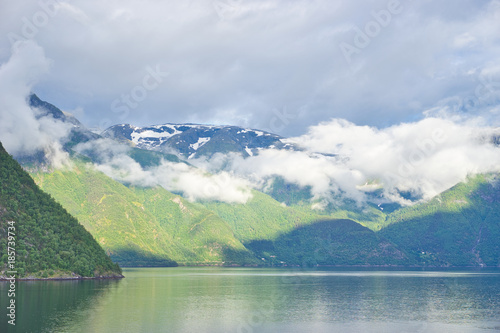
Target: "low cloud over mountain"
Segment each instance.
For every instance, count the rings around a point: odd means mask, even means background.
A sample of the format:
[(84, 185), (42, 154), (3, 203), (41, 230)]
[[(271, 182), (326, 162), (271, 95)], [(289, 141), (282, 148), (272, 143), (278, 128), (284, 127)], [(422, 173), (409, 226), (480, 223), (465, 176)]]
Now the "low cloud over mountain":
[(47, 158), (55, 165), (61, 165), (65, 162), (67, 157), (61, 148), (61, 140), (67, 137), (72, 127), (71, 123), (65, 123), (54, 118), (50, 115), (42, 115), (29, 106), (28, 99), (33, 86), (41, 76), (48, 73), (51, 62), (46, 57), (43, 49), (33, 42), (28, 41), (15, 43), (12, 48), (12, 56), (8, 61), (0, 66), (0, 140), (10, 154), (19, 156), (32, 154), (40, 150), (44, 151)]
[(332, 198), (337, 194), (342, 194), (359, 201), (365, 200), (366, 194), (378, 189), (383, 189), (383, 197), (378, 200), (395, 201), (405, 205), (411, 203), (400, 194), (410, 192), (414, 198), (429, 199), (474, 174), (500, 171), (500, 149), (494, 139), (500, 135), (500, 129), (488, 126), (481, 118), (462, 118), (458, 117), (440, 118), (430, 117), (417, 122), (401, 124), (381, 129), (365, 126), (359, 126), (344, 120), (336, 119), (311, 127), (306, 134), (289, 140), (307, 150), (300, 151), (266, 150), (257, 155), (245, 159), (237, 155), (225, 162), (228, 168), (241, 176), (261, 180), (274, 176), (280, 176), (289, 182), (304, 186), (311, 186), (313, 194), (319, 198)]
[[(143, 129), (130, 126), (129, 139), (142, 149), (160, 149), (162, 144), (168, 142), (167, 149), (188, 160), (190, 164), (165, 161), (146, 169), (126, 154), (127, 148), (116, 148), (116, 142), (101, 140), (79, 143), (78, 152), (90, 149), (106, 155), (97, 167), (119, 181), (142, 186), (162, 186), (169, 190), (182, 193), (191, 200), (219, 200), (229, 202), (245, 202), (251, 197), (251, 188), (263, 189), (276, 175), (302, 187), (310, 187), (313, 199), (334, 202), (339, 195), (361, 202), (367, 200), (388, 201), (409, 204), (420, 199), (429, 199), (474, 174), (500, 171), (498, 115), (496, 78), (500, 72), (493, 65), (484, 68), (481, 74), (492, 79), (479, 84), (472, 98), (460, 100), (458, 104), (453, 100), (442, 100), (430, 109), (421, 111), (423, 119), (384, 127), (360, 126), (343, 119), (334, 118), (309, 127), (305, 134), (288, 139), (273, 134), (231, 126), (181, 125), (155, 126)], [(0, 139), (11, 154), (20, 156), (42, 151), (55, 166), (65, 165), (68, 155), (62, 148), (73, 128), (79, 124), (78, 120), (64, 121), (29, 106), (28, 97), (37, 80), (48, 73), (51, 65), (42, 48), (32, 41), (19, 41), (13, 45), (11, 58), (0, 66)], [(472, 106), (481, 106), (482, 112), (472, 114), (465, 111)], [(372, 193), (378, 193), (375, 200)]]

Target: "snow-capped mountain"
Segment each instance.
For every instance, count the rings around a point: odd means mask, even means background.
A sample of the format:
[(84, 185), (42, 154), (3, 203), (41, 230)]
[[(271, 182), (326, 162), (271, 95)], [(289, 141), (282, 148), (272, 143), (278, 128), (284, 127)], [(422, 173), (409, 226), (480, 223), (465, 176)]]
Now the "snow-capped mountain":
[(262, 131), (234, 126), (224, 126), (189, 124), (167, 124), (144, 127), (137, 127), (127, 124), (111, 126), (101, 134), (105, 137), (132, 142), (137, 148), (167, 152), (174, 151), (188, 159), (204, 156), (210, 156), (216, 153), (238, 152), (246, 156), (252, 156), (262, 149), (294, 149), (293, 145), (280, 136)]

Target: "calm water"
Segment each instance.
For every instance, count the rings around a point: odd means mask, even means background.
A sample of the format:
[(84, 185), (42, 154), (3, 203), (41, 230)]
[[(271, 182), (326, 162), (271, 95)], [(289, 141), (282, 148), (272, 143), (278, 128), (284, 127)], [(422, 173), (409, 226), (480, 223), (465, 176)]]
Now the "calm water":
[[(405, 271), (347, 270), (304, 270), (225, 268), (142, 268), (124, 270), (125, 279), (117, 281), (53, 281), (21, 282), (17, 284), (17, 332), (196, 332), (441, 332), (500, 332), (500, 270), (486, 271)], [(0, 331), (6, 332), (7, 283), (0, 283), (1, 322)]]

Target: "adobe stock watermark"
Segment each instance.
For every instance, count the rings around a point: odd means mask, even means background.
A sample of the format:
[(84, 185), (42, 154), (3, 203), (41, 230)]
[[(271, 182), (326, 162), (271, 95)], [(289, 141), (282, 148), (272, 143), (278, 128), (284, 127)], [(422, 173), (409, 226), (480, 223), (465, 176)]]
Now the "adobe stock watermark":
[[(328, 255), (332, 256), (331, 242), (324, 240), (319, 243), (317, 248), (313, 252), (313, 258), (309, 259), (303, 259), (302, 264), (290, 270), (283, 270), (280, 283), (287, 286), (288, 294), (296, 294), (309, 276), (311, 272), (316, 271), (319, 262), (327, 261)], [(261, 327), (275, 315), (275, 310), (278, 303), (286, 304), (289, 300), (287, 295), (280, 296), (270, 295), (268, 299), (264, 300), (260, 304), (260, 308), (243, 317), (236, 331), (238, 333), (252, 333), (259, 332)]]
[(339, 47), (344, 57), (348, 64), (351, 64), (353, 56), (361, 53), (361, 51), (369, 46), (373, 39), (380, 35), (383, 30), (389, 26), (395, 16), (401, 14), (403, 11), (403, 6), (399, 0), (390, 0), (387, 4), (385, 9), (377, 10), (379, 11), (372, 10), (370, 14), (373, 19), (366, 23), (363, 28), (356, 26), (352, 27), (355, 33), (352, 43), (340, 42)]
[[(143, 77), (141, 83), (131, 88), (129, 92), (123, 94), (111, 102), (110, 108), (113, 113), (117, 115), (119, 121), (123, 121), (130, 115), (130, 111), (137, 108), (148, 96), (149, 92), (156, 90), (169, 74), (168, 72), (163, 72), (157, 64), (154, 69), (150, 66), (146, 67), (147, 74)], [(105, 118), (99, 124), (100, 128), (104, 130), (113, 124), (111, 119)]]
[(221, 20), (228, 20), (232, 18), (238, 14), (240, 12), (242, 0), (217, 0), (212, 2), (212, 5), (217, 14)]
[(16, 266), (16, 232), (15, 221), (8, 221), (7, 224), (7, 256), (8, 261), (7, 264), (7, 270), (9, 285), (8, 293), (7, 295), (9, 299), (7, 310), (8, 311), (7, 316), (10, 320), (8, 320), (8, 324), (14, 326), (16, 325), (16, 277), (17, 273)]
[(438, 146), (443, 144), (448, 140), (448, 136), (442, 128), (435, 128), (429, 138), (416, 142), (416, 147), (405, 157), (401, 157), (402, 161), (397, 170), (397, 175), (390, 172), (385, 173), (386, 178), (389, 178), (397, 181), (398, 177), (405, 178), (409, 178), (415, 172), (417, 168), (421, 166), (425, 163), (427, 158), (434, 154), (438, 150)]
[(23, 23), (19, 34), (10, 31), (7, 35), (8, 40), (12, 45), (18, 41), (22, 41), (34, 39), (40, 31), (40, 30), (47, 26), (51, 18), (53, 18), (57, 13), (59, 9), (59, 0), (39, 0), (38, 3), (40, 10), (37, 11), (29, 18), (25, 16), (21, 19), (22, 23)]
[(259, 328), (263, 326), (265, 322), (269, 320), (274, 311), (276, 305), (275, 300), (268, 299), (259, 304), (259, 309), (256, 310), (244, 316), (240, 324), (235, 331), (238, 333), (253, 333), (257, 328), (257, 333)]
[(267, 127), (262, 128), (263, 131), (270, 133), (277, 133), (281, 132), (292, 123), (291, 122), (297, 119), (299, 115), (301, 109), (296, 110), (293, 112), (288, 112), (286, 105), (280, 109), (272, 109), (272, 114)]
[[(227, 171), (223, 171), (208, 176), (208, 182), (204, 184), (202, 192), (204, 197), (210, 200), (218, 200), (224, 193), (228, 189), (235, 187), (235, 180), (238, 178), (234, 178), (233, 174)], [(242, 187), (237, 189), (243, 193), (248, 189), (243, 184)]]
[(475, 92), (475, 96), (477, 100), (481, 102), (487, 99), (492, 96), (498, 95), (500, 98), (500, 81), (493, 81), (493, 75), (490, 74), (489, 76), (480, 76), (479, 78), (480, 84), (476, 87)]
[(500, 80), (495, 79), (494, 75), (491, 74), (487, 75), (481, 75), (478, 77), (479, 83), (474, 90), (474, 95), (471, 97), (455, 97), (454, 100), (446, 105), (454, 111), (461, 111), (459, 110), (468, 111), (475, 109), (479, 105), (497, 104), (497, 100), (500, 100)]

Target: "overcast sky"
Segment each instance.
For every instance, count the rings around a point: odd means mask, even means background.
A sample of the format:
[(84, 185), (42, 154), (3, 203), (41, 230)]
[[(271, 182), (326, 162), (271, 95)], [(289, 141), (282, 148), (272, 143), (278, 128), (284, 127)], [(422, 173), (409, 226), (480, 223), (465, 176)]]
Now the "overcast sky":
[(142, 125), (176, 122), (228, 124), (266, 129), (288, 137), (304, 134), (308, 127), (335, 118), (342, 118), (359, 125), (369, 125), (382, 128), (403, 122), (418, 121), (430, 113), (442, 111), (481, 115), (491, 124), (498, 125), (500, 80), (500, 1), (463, 0), (453, 1), (370, 0), (358, 1), (314, 0), (146, 0), (140, 1), (122, 0), (98, 1), (94, 0), (40, 1), (0, 0), (0, 64), (6, 64), (12, 56), (12, 43), (20, 39), (31, 39), (42, 48), (32, 56), (46, 57), (49, 67), (32, 88), (40, 97), (75, 115), (88, 126), (93, 127), (124, 123)]

